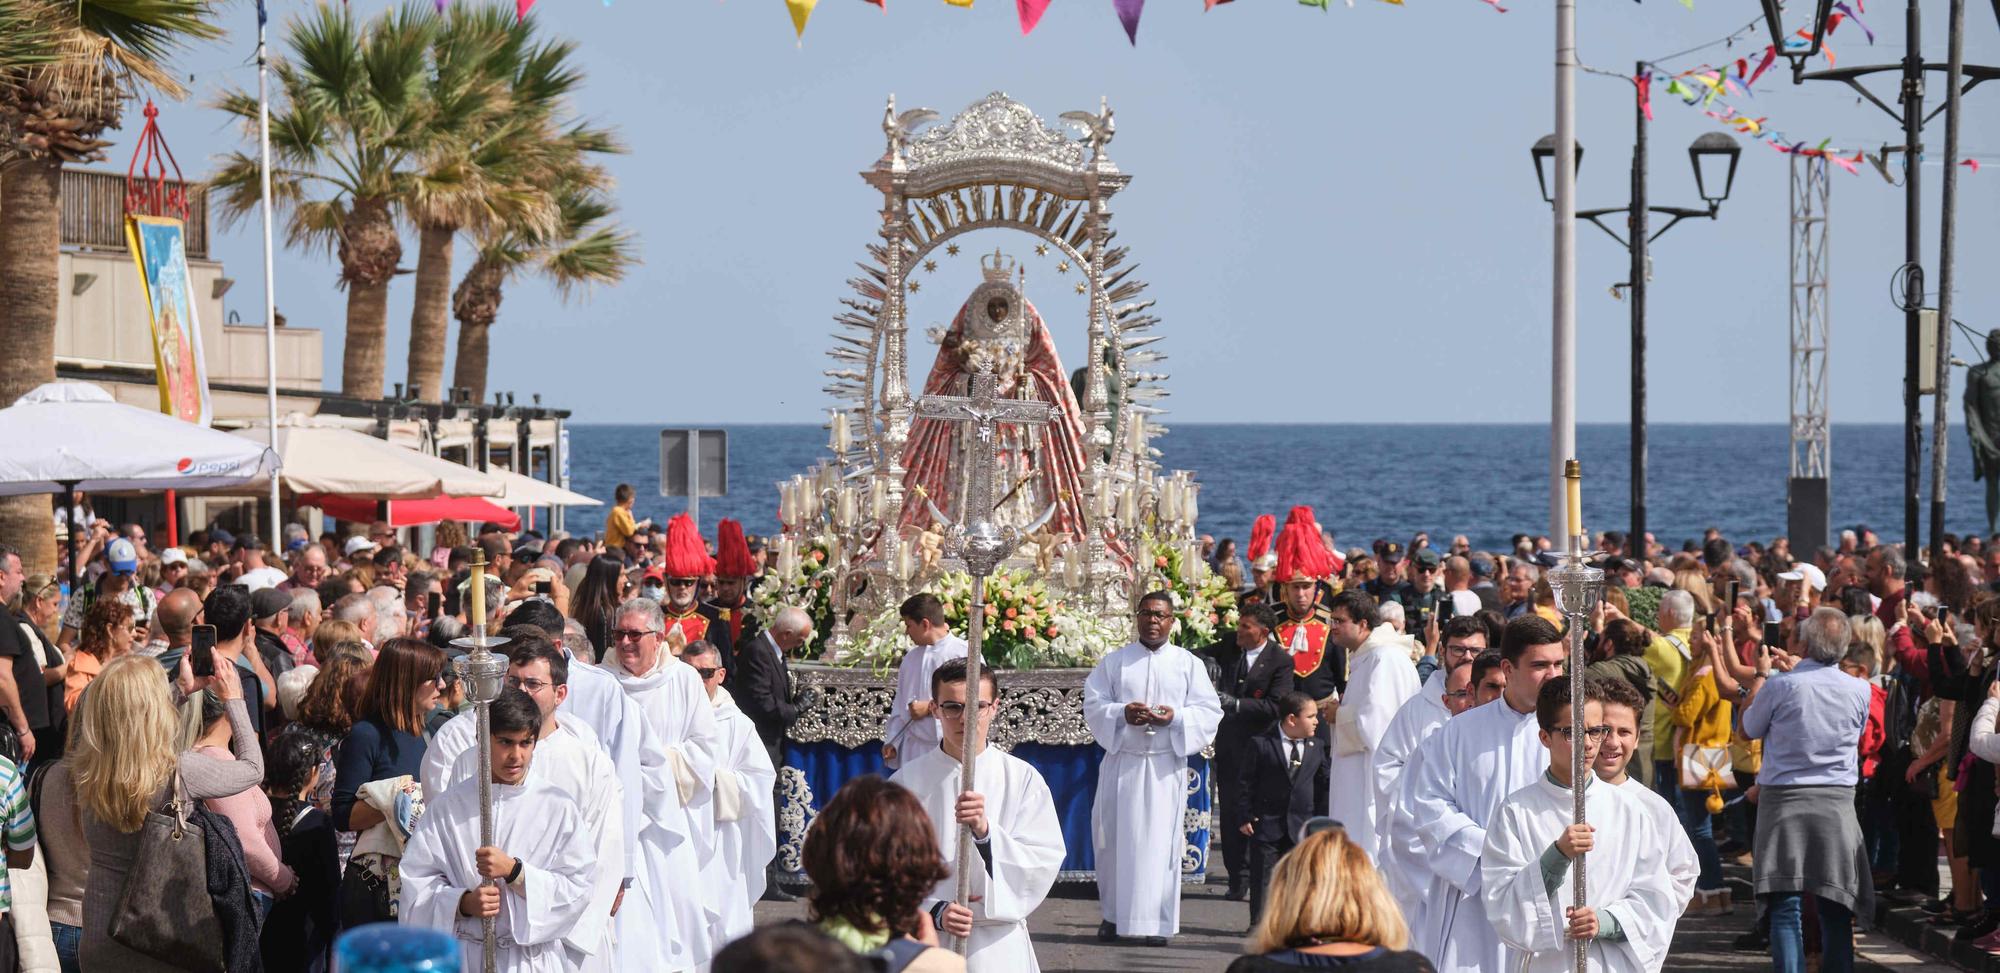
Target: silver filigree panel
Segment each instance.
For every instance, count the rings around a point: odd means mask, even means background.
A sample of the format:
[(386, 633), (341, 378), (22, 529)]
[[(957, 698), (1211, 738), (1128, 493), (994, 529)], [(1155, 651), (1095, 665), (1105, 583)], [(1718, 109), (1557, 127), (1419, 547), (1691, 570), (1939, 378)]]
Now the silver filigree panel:
[(994, 92), (957, 115), (948, 123), (931, 128), (912, 140), (905, 153), (913, 174), (920, 169), (966, 161), (1038, 161), (1081, 172), (1086, 160), (1085, 146), (1043, 123), (1031, 110), (1000, 92)]
[[(892, 706), (895, 688), (893, 673), (877, 674), (867, 669), (852, 669), (797, 663), (792, 668), (798, 684), (820, 690), (819, 702), (800, 716), (787, 733), (788, 739), (802, 743), (828, 741), (853, 749), (881, 741)], [(1089, 672), (1083, 668), (1001, 672), (1000, 705), (990, 729), (990, 744), (1006, 750), (1021, 742), (1079, 746), (1093, 741), (1082, 715), (1082, 685)]]

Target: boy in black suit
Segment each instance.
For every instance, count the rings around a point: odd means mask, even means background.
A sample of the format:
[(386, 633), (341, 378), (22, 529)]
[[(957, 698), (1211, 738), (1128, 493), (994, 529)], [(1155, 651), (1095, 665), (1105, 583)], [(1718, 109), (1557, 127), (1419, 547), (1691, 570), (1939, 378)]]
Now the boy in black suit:
[(1250, 923), (1254, 927), (1262, 912), (1269, 879), (1278, 859), (1295, 845), (1300, 829), (1310, 817), (1327, 814), (1329, 787), (1329, 761), (1325, 745), (1316, 736), (1319, 708), (1310, 695), (1292, 690), (1277, 698), (1280, 719), (1274, 728), (1251, 738), (1237, 767), (1236, 817), (1243, 822), (1238, 831), (1250, 839)]

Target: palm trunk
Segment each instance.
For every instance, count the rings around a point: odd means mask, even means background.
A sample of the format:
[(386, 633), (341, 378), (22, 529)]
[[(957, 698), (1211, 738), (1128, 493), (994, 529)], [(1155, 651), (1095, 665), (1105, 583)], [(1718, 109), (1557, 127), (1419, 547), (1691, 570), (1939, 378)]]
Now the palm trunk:
[(388, 286), (403, 252), (388, 202), (378, 198), (358, 198), (353, 202), (343, 225), (343, 238), (339, 251), (343, 280), (348, 289), (347, 313), (341, 389), (346, 396), (372, 400), (381, 398), (384, 378), (387, 300)]
[(420, 247), (415, 276), (415, 297), (412, 315), (406, 380), (412, 397), (436, 402), (444, 399), (443, 377), (445, 348), (449, 326), (452, 252), (456, 226), (425, 224), (420, 231)]
[[(6, 208), (0, 222), (0, 346), (8, 350), (0, 359), (0, 408), (13, 403), (18, 397), (40, 385), (55, 380), (54, 343), (59, 295), (60, 201), (60, 159), (27, 158), (0, 169), (0, 200)], [(53, 571), (57, 562), (50, 497), (34, 495), (0, 499), (0, 543), (18, 548), (26, 572)]]
[(506, 268), (497, 262), (482, 256), (465, 275), (453, 297), (453, 310), (460, 324), (453, 385), (468, 389), (474, 402), (482, 401), (485, 395), (489, 355), (490, 330), (502, 301), (502, 289), (507, 273)]

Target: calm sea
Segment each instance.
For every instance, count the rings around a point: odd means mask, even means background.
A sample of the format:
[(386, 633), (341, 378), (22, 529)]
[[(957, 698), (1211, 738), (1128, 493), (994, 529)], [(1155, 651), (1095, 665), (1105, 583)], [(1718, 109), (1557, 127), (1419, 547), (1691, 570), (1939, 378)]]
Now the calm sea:
[[(1546, 522), (1545, 425), (1255, 425), (1178, 423), (1156, 441), (1165, 468), (1193, 470), (1202, 484), (1200, 530), (1244, 541), (1258, 513), (1284, 514), (1293, 504), (1308, 503), (1343, 547), (1427, 530), (1438, 545), (1461, 532), (1481, 549), (1503, 549), (1514, 532), (1542, 533)], [(1775, 425), (1655, 425), (1652, 429), (1649, 469), (1649, 519), (1655, 536), (1674, 546), (1714, 525), (1734, 540), (1767, 539), (1784, 533), (1788, 442), (1785, 426)], [(826, 455), (824, 428), (807, 425), (730, 426), (729, 496), (704, 499), (699, 507), (702, 532), (711, 538), (718, 518), (737, 517), (753, 535), (776, 529), (776, 483)], [(1865, 522), (1889, 540), (1901, 533), (1901, 435), (1897, 426), (1836, 425), (1833, 436), (1832, 506), (1835, 529)], [(685, 509), (685, 499), (659, 496), (659, 428), (627, 425), (572, 425), (572, 487), (608, 502), (616, 483), (630, 481), (638, 490), (637, 516), (662, 520)], [(1585, 521), (1591, 529), (1623, 529), (1628, 517), (1627, 435), (1623, 425), (1583, 425), (1577, 433), (1585, 477)], [(1952, 430), (1948, 528), (1956, 532), (1984, 530), (1983, 485), (1972, 480), (1963, 431)], [(601, 511), (580, 507), (569, 514), (572, 531), (600, 529)]]

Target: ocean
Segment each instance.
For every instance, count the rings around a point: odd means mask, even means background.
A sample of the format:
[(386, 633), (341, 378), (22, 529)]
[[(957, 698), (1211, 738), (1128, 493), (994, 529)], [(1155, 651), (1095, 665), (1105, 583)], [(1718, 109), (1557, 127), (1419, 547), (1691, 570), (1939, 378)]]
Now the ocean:
[[(1546, 530), (1546, 425), (1313, 425), (1176, 423), (1155, 442), (1164, 468), (1193, 470), (1201, 483), (1199, 530), (1245, 543), (1254, 517), (1308, 503), (1342, 548), (1427, 531), (1438, 548), (1462, 532), (1478, 549), (1505, 549), (1514, 534)], [(1713, 526), (1737, 542), (1771, 539), (1785, 532), (1788, 441), (1784, 425), (1661, 424), (1650, 427), (1649, 522), (1655, 537), (1673, 547)], [(735, 517), (754, 535), (777, 529), (775, 484), (827, 455), (825, 430), (818, 425), (729, 425), (729, 495), (700, 501), (702, 533), (712, 539), (717, 519)], [(1865, 523), (1889, 541), (1901, 535), (1901, 431), (1893, 424), (1843, 424), (1833, 427), (1831, 485), (1833, 530)], [(686, 499), (659, 496), (659, 427), (581, 424), (570, 426), (572, 488), (609, 502), (617, 482), (637, 487), (636, 516), (661, 521), (686, 509)], [(1584, 518), (1588, 530), (1627, 528), (1629, 487), (1626, 425), (1580, 425), (1577, 440), (1584, 467)], [(1972, 479), (1964, 433), (1955, 426), (1949, 447), (1948, 528), (1957, 533), (1984, 530), (1983, 485)], [(601, 509), (577, 508), (567, 514), (573, 533), (601, 530)], [(1923, 511), (1928, 515), (1928, 451)]]

